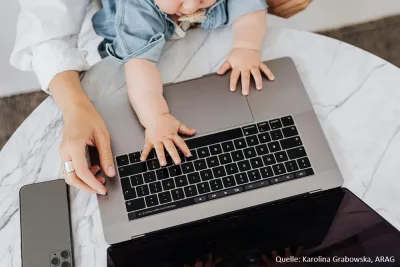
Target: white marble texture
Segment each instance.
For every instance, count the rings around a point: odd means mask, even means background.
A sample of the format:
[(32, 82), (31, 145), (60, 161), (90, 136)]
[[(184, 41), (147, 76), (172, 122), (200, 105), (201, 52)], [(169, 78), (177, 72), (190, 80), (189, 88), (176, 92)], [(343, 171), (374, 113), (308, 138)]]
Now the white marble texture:
[[(386, 61), (350, 45), (314, 34), (286, 29), (268, 28), (262, 56), (265, 60), (287, 56), (293, 57), (344, 177), (346, 187), (352, 191), (396, 227), (400, 229), (400, 143), (400, 70)], [(33, 112), (12, 137), (0, 153), (0, 267), (21, 266), (20, 251), (19, 190), (22, 185), (60, 177), (61, 162), (58, 152), (62, 130), (62, 120), (60, 112), (52, 99), (48, 98)], [(222, 29), (211, 32), (199, 30), (191, 31), (186, 38), (175, 43), (169, 43), (159, 65), (165, 82), (176, 82), (200, 76), (217, 70), (229, 52), (232, 37), (230, 29)], [(75, 260), (76, 267), (106, 267), (105, 253), (107, 246), (104, 240), (96, 197), (82, 192), (71, 190), (71, 205)], [(89, 86), (96, 89), (88, 93), (92, 99), (99, 94), (116, 92), (123, 84), (123, 78), (120, 66), (108, 59), (99, 64), (107, 64), (111, 67), (103, 74), (98, 72), (99, 66), (95, 66), (87, 75), (96, 75), (97, 79)], [(114, 81), (107, 83), (104, 78), (114, 76)]]

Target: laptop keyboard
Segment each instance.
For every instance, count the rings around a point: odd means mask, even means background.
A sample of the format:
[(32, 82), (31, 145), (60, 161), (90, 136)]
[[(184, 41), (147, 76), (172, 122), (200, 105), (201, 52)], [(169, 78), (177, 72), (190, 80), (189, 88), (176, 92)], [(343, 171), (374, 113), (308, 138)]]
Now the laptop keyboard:
[(167, 166), (161, 168), (153, 150), (145, 162), (140, 162), (140, 152), (134, 152), (128, 155), (121, 155), (116, 158), (129, 220), (135, 219), (223, 197), (304, 177), (314, 174), (311, 164), (298, 132), (292, 115), (276, 119), (187, 140), (185, 140), (192, 153), (192, 158), (185, 158), (180, 151), (182, 165), (174, 165), (171, 157), (167, 156)]

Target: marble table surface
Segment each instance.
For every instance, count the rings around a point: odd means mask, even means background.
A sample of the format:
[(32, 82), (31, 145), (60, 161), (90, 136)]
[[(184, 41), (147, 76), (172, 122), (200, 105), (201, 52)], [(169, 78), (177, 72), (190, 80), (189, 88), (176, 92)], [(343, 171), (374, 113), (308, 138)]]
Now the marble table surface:
[[(268, 28), (262, 54), (264, 60), (288, 56), (293, 57), (344, 178), (344, 186), (348, 188), (397, 228), (400, 228), (400, 69), (373, 55), (345, 43), (310, 33), (286, 29)], [(61, 163), (58, 151), (61, 137), (63, 123), (61, 114), (52, 98), (48, 98), (34, 111), (15, 133), (0, 153), (0, 267), (21, 266), (20, 245), (20, 225), (18, 192), (21, 186), (60, 177)], [(232, 36), (230, 29), (220, 29), (210, 32), (199, 30), (190, 31), (185, 39), (172, 43), (168, 43), (159, 65), (164, 82), (175, 82), (193, 78), (216, 71), (223, 62), (230, 49)], [(73, 189), (70, 193), (75, 262), (76, 267), (106, 267), (106, 245), (104, 240), (96, 197)], [(84, 88), (106, 88), (108, 89), (87, 91), (91, 99), (102, 94), (114, 93), (125, 86), (121, 66), (106, 58), (85, 75), (96, 75), (96, 79), (91, 79), (91, 85), (83, 83)], [(113, 82), (104, 86), (104, 77), (113, 77)], [(107, 71), (102, 73), (98, 69), (104, 69), (105, 64)], [(286, 77), (275, 77), (282, 80)]]

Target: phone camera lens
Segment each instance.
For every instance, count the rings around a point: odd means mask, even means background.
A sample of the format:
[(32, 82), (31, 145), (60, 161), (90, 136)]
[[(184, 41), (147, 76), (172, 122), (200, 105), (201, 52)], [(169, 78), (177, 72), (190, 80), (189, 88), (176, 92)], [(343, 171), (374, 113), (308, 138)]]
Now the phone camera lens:
[(71, 267), (71, 264), (69, 262), (65, 261), (64, 261), (61, 266), (62, 267)]
[(65, 259), (69, 257), (69, 252), (66, 250), (65, 250), (61, 252), (61, 257)]
[(51, 260), (51, 264), (55, 266), (58, 266), (60, 264), (60, 260), (58, 258), (54, 258)]

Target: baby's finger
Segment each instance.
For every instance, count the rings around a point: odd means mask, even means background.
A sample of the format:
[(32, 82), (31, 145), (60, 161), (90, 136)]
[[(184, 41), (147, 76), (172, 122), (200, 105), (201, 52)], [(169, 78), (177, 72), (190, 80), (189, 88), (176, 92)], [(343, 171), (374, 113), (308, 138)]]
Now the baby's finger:
[(141, 154), (140, 160), (143, 161), (145, 161), (147, 158), (153, 147), (151, 143), (147, 140), (145, 140), (145, 142), (143, 150)]
[(271, 70), (263, 63), (261, 63), (259, 67), (262, 72), (266, 75), (269, 80), (274, 81), (275, 79), (275, 77)]
[(190, 150), (183, 139), (179, 136), (178, 135), (174, 135), (172, 138), (172, 139), (175, 144), (183, 153), (186, 157), (190, 157), (192, 156)]
[(236, 69), (233, 69), (231, 73), (230, 82), (230, 91), (234, 92), (235, 91), (236, 91), (237, 84), (240, 76), (240, 71)]
[(176, 165), (179, 165), (181, 162), (181, 160), (174, 143), (171, 139), (167, 138), (165, 138), (163, 142), (166, 149)]
[(241, 72), (241, 76), (242, 92), (243, 95), (247, 95), (249, 94), (250, 80), (250, 72), (249, 70), (245, 70)]
[(195, 132), (196, 131), (192, 128), (191, 128), (184, 124), (181, 124), (179, 127), (178, 132), (182, 134), (190, 136), (194, 134)]
[(260, 72), (258, 68), (253, 68), (252, 67), (251, 72), (253, 76), (255, 81), (256, 87), (257, 90), (261, 90), (263, 88), (262, 81), (262, 77)]
[(227, 61), (225, 61), (218, 71), (217, 73), (221, 75), (225, 74), (230, 68), (231, 70), (231, 64)]
[(100, 168), (99, 166), (93, 166), (90, 168), (90, 172), (91, 171), (93, 175), (95, 175), (99, 172)]
[(164, 146), (163, 143), (159, 142), (156, 142), (154, 146), (156, 153), (158, 159), (161, 166), (165, 166), (167, 164), (164, 150)]

